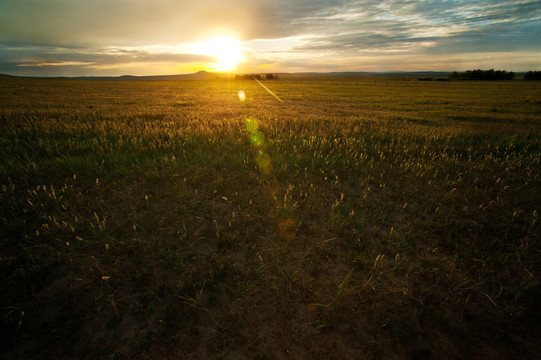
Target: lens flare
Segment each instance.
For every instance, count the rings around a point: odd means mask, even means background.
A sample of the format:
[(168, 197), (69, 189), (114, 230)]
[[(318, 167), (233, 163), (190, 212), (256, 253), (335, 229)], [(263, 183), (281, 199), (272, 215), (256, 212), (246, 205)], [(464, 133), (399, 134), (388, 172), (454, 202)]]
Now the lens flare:
[(239, 90), (238, 93), (239, 100), (242, 102), (244, 102), (246, 98), (245, 92), (243, 90)]
[(269, 174), (272, 170), (272, 165), (270, 156), (266, 153), (262, 151), (259, 151), (257, 156), (256, 158), (256, 162), (260, 171), (264, 174)]
[(284, 240), (292, 240), (296, 235), (297, 231), (297, 227), (296, 223), (292, 220), (291, 219), (287, 219), (280, 222), (277, 227), (277, 233), (280, 238)]
[(250, 139), (251, 143), (256, 147), (260, 147), (263, 143), (263, 139), (261, 135), (259, 134), (255, 134), (250, 137)]
[(259, 127), (258, 124), (257, 120), (250, 118), (249, 117), (246, 121), (246, 125), (247, 129), (252, 136), (253, 134), (253, 133), (257, 132)]
[(269, 174), (272, 170), (272, 163), (271, 158), (264, 150), (264, 138), (262, 134), (259, 130), (259, 126), (257, 120), (249, 117), (246, 121), (246, 128), (249, 133), (250, 137), (250, 141), (254, 148), (258, 150), (255, 156), (255, 161), (260, 172), (264, 174)]
[(284, 101), (280, 98), (266, 86), (260, 81), (258, 79), (254, 78), (255, 81), (261, 86), (270, 94), (281, 103), (284, 103)]

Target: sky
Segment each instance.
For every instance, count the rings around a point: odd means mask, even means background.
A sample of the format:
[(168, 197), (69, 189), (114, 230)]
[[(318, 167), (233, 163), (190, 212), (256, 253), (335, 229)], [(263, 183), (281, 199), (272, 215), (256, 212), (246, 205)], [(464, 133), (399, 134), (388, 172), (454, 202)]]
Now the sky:
[(415, 1), (373, 0), (146, 0), (0, 0), (0, 73), (27, 76), (101, 76), (185, 74), (201, 70), (243, 73), (258, 72), (435, 71), (462, 71), (470, 69), (499, 69), (513, 71), (541, 70), (541, 0), (421, 0)]

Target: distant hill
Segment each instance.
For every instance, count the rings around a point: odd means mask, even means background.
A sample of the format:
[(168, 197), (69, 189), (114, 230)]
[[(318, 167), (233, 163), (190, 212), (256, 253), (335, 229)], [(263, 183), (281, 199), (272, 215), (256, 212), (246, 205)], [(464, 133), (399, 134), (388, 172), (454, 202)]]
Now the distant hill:
[(140, 76), (124, 75), (116, 77), (95, 77), (91, 76), (87, 77), (59, 77), (65, 79), (86, 80), (109, 81), (165, 81), (188, 80), (210, 80), (218, 78), (216, 77), (231, 76), (228, 74), (211, 73), (206, 71), (201, 71), (191, 74), (169, 75), (144, 76)]
[[(65, 77), (47, 77), (47, 79), (64, 79), (75, 80), (98, 81), (168, 81), (191, 80), (213, 80), (218, 78), (223, 79), (233, 79), (236, 74), (224, 73), (213, 73), (202, 70), (191, 74), (167, 75), (145, 76), (121, 75), (123, 76), (87, 76)], [(417, 71), (419, 72), (400, 72), (330, 72), (326, 73), (310, 72), (284, 73), (277, 73), (279, 78), (304, 77), (338, 77), (369, 76), (374, 75), (381, 76), (410, 76), (414, 77), (425, 76), (441, 76), (446, 77), (452, 72)], [(0, 74), (0, 78), (40, 78), (45, 79), (42, 77), (16, 76), (5, 74)], [(264, 70), (261, 74), (265, 74)]]
[[(47, 77), (47, 79), (63, 79), (76, 80), (99, 81), (165, 81), (188, 80), (212, 80), (218, 78), (230, 78), (235, 76), (231, 74), (213, 73), (202, 70), (191, 74), (169, 75), (143, 76), (124, 75), (120, 76), (85, 76), (65, 77), (61, 76), (57, 77)], [(0, 78), (44, 78), (42, 77), (17, 76), (5, 74), (0, 74)]]

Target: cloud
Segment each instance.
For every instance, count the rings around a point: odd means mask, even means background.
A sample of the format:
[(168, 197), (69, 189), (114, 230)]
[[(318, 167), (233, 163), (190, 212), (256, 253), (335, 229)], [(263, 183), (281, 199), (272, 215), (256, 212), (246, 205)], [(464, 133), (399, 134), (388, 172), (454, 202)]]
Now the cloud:
[[(504, 64), (512, 67), (532, 65), (531, 56), (521, 64), (519, 52), (530, 52), (541, 49), (541, 43), (537, 38), (541, 30), (541, 1), (397, 1), (393, 0), (379, 1), (301, 1), (290, 6), (280, 0), (274, 3), (276, 8), (285, 7), (283, 12), (273, 11), (259, 27), (266, 37), (295, 36), (303, 40), (287, 51), (291, 59), (297, 61), (298, 55), (310, 58), (327, 55), (330, 64), (332, 59), (341, 59), (340, 63), (345, 65), (371, 54), (375, 57), (381, 54), (393, 57), (388, 60), (400, 64), (415, 55), (433, 58), (419, 63), (420, 68), (437, 68), (443, 63), (435, 55), (461, 55), (460, 59), (468, 59), (483, 53), (500, 54), (511, 62)], [(358, 70), (366, 69), (366, 63), (358, 60)], [(269, 53), (267, 58), (277, 60), (273, 53)], [(453, 65), (448, 60), (444, 64)]]
[(45, 73), (51, 76), (84, 75), (90, 75), (98, 72), (102, 75), (112, 75), (123, 69), (139, 71), (148, 71), (149, 66), (157, 68), (163, 67), (170, 69), (183, 64), (206, 63), (215, 61), (215, 59), (209, 56), (185, 53), (181, 53), (173, 48), (166, 48), (161, 51), (152, 51), (144, 48), (128, 48), (110, 47), (101, 49), (72, 47), (59, 47), (35, 45), (17, 46), (0, 44), (0, 66), (1, 72), (25, 75), (41, 75)]
[(245, 70), (262, 65), (273, 66), (277, 72), (287, 69), (345, 69), (362, 71), (380, 64), (384, 68), (418, 61), (418, 70), (439, 69), (445, 63), (452, 70), (470, 59), (471, 64), (483, 63), (497, 54), (511, 70), (529, 70), (523, 66), (541, 67), (540, 61), (532, 60), (531, 54), (541, 50), (541, 43), (537, 38), (541, 30), (541, 0), (450, 0), (444, 1), (414, 0), (273, 0), (200, 0), (196, 2), (185, 0), (0, 0), (0, 72), (21, 71), (21, 65), (39, 64), (43, 66), (85, 71), (122, 71), (122, 64), (132, 64), (124, 69), (129, 72), (137, 65), (153, 73), (169, 71), (176, 65), (210, 61), (181, 49), (181, 45), (218, 35), (227, 35), (242, 39), (246, 54)]

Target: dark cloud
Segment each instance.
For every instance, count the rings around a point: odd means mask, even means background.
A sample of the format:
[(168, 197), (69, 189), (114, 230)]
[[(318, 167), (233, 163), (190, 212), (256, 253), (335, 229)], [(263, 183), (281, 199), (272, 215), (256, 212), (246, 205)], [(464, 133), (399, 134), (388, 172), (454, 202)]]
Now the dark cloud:
[(541, 43), (537, 38), (541, 30), (541, 1), (387, 1), (340, 2), (326, 6), (315, 6), (304, 16), (302, 10), (295, 14), (289, 14), (288, 20), (300, 25), (298, 30), (310, 34), (302, 45), (295, 47), (300, 51), (326, 51), (346, 55), (352, 55), (366, 51), (386, 51), (401, 50), (408, 53), (415, 52), (422, 54), (436, 53), (441, 54), (523, 51), (533, 51), (541, 49)]

